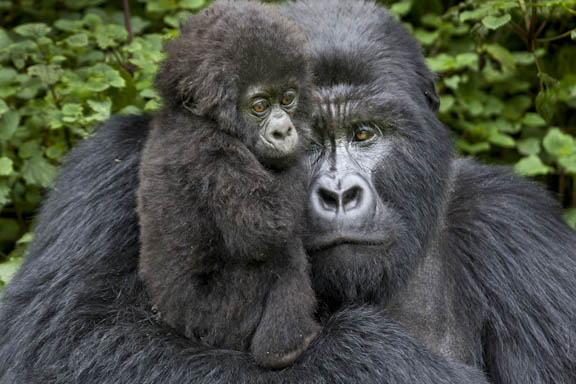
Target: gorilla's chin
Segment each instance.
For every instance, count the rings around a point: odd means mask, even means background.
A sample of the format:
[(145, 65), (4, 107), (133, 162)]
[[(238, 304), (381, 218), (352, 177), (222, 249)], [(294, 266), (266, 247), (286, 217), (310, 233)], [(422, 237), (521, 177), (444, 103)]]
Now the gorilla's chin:
[(330, 313), (338, 309), (343, 303), (374, 303), (381, 297), (383, 278), (387, 274), (390, 245), (363, 243), (340, 243), (329, 247), (309, 252), (313, 278), (314, 289), (324, 310)]

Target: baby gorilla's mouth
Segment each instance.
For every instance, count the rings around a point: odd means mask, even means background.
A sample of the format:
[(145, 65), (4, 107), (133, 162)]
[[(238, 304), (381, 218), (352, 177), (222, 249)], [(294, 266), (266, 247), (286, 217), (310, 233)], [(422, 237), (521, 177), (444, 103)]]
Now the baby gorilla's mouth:
[(282, 158), (294, 155), (297, 149), (298, 145), (298, 137), (296, 133), (290, 136), (281, 140), (269, 140), (269, 138), (260, 135), (260, 144), (257, 149), (268, 158)]

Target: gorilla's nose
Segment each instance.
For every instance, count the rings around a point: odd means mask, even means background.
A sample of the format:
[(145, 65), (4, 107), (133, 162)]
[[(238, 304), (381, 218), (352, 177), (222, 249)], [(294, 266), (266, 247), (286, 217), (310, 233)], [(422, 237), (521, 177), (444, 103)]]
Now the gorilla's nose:
[(375, 197), (369, 185), (365, 179), (359, 175), (355, 174), (349, 174), (340, 176), (323, 175), (316, 180), (312, 187), (312, 194), (311, 198), (312, 210), (317, 214), (324, 217), (345, 216), (350, 218), (353, 217), (370, 217), (374, 212), (376, 205)]
[(298, 142), (298, 134), (292, 123), (290, 118), (286, 117), (272, 119), (266, 129), (264, 135), (264, 139), (272, 146), (274, 147), (276, 152), (273, 157), (283, 156), (292, 154), (296, 150)]
[(272, 139), (272, 140), (279, 141), (283, 141), (293, 134), (294, 132), (294, 128), (291, 123), (287, 122), (283, 124), (278, 124), (273, 127), (270, 131), (270, 135)]

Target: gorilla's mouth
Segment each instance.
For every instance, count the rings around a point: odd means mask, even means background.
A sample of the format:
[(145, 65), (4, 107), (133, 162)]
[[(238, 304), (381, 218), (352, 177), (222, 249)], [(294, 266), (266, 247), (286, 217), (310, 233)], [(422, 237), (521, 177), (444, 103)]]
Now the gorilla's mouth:
[(372, 246), (381, 248), (384, 252), (392, 245), (393, 241), (392, 236), (386, 239), (369, 237), (364, 236), (360, 237), (350, 236), (321, 236), (306, 243), (306, 251), (309, 253), (314, 253), (324, 251), (328, 249), (344, 245), (361, 246)]

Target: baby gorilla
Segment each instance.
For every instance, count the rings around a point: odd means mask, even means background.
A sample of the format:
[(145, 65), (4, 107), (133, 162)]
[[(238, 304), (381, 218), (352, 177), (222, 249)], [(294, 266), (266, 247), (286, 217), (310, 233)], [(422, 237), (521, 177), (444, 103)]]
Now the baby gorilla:
[(249, 3), (236, 2), (217, 4), (188, 20), (182, 27), (181, 36), (167, 46), (167, 57), (157, 77), (157, 86), (166, 104), (156, 117), (141, 160), (138, 206), (141, 230), (140, 275), (162, 321), (187, 336), (220, 348), (250, 350), (259, 365), (269, 368), (283, 368), (296, 360), (320, 331), (312, 316), (316, 302), (309, 276), (309, 266), (298, 232), (305, 197), (306, 183), (299, 155), (306, 143), (310, 77), (303, 36), (297, 27), (271, 7)]

